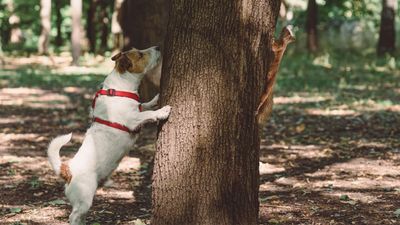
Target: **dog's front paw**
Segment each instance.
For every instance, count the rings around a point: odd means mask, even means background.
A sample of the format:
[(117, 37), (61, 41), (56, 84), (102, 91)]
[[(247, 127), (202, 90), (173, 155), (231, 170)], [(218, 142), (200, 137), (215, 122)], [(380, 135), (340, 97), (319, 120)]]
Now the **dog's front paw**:
[(161, 108), (162, 109), (157, 110), (157, 119), (160, 120), (164, 120), (168, 118), (170, 114), (171, 110), (171, 106), (168, 105)]

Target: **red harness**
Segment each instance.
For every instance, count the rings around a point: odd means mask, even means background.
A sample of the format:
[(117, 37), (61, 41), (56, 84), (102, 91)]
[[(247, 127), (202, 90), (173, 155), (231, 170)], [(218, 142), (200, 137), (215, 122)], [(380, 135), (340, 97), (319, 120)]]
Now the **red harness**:
[[(122, 91), (118, 91), (114, 89), (108, 89), (106, 90), (102, 89), (98, 91), (97, 91), (94, 98), (93, 97), (92, 105), (92, 109), (96, 108), (95, 107), (96, 101), (99, 95), (114, 96), (120, 97), (124, 97), (136, 100), (136, 101), (140, 102), (140, 99), (138, 95), (134, 93)], [(92, 122), (96, 122), (110, 127), (124, 131), (132, 134), (133, 133), (137, 133), (137, 130), (133, 131), (131, 130), (127, 127), (121, 124), (101, 119), (102, 118), (94, 117)], [(141, 104), (139, 104), (139, 110), (141, 113), (142, 109), (142, 108)]]

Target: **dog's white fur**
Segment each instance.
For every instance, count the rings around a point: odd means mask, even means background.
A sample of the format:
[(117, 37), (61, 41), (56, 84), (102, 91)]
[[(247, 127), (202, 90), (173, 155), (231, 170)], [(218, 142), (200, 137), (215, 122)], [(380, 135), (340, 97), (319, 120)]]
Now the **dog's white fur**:
[[(71, 225), (85, 224), (85, 216), (92, 204), (93, 197), (100, 182), (104, 182), (116, 168), (121, 160), (129, 151), (137, 139), (137, 135), (131, 135), (126, 132), (94, 122), (87, 131), (81, 147), (74, 157), (68, 163), (69, 168), (72, 179), (66, 184), (65, 193), (73, 208), (69, 218)], [(140, 112), (138, 108), (140, 103), (132, 99), (113, 96), (113, 97), (101, 95), (97, 99), (96, 106), (93, 112), (94, 116), (110, 121), (122, 124), (133, 130), (144, 123), (167, 119), (170, 113), (171, 107), (166, 106), (155, 111), (146, 111)], [(113, 89), (137, 93), (141, 81), (145, 74), (151, 75), (160, 63), (161, 59), (160, 52), (154, 47), (140, 51), (143, 52), (151, 52), (151, 57), (143, 73), (139, 74), (134, 74), (127, 72), (120, 74), (115, 70), (108, 75), (104, 83), (103, 89)], [(71, 138), (71, 134), (56, 137), (50, 144), (48, 150), (48, 155), (50, 163), (57, 175), (60, 175), (61, 159), (60, 161), (59, 151), (62, 146), (69, 142)], [(158, 95), (149, 102), (141, 104), (144, 110), (148, 110), (156, 106), (158, 99)]]

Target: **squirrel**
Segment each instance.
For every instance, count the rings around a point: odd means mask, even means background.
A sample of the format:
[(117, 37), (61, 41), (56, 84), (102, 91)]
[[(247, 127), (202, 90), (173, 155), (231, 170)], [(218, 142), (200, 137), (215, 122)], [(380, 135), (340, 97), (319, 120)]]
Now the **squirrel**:
[(293, 33), (290, 26), (287, 26), (282, 29), (279, 39), (273, 40), (272, 47), (272, 51), (274, 55), (274, 58), (271, 64), (265, 80), (266, 81), (264, 89), (258, 106), (256, 112), (256, 118), (259, 124), (263, 124), (267, 121), (271, 114), (273, 106), (273, 92), (276, 80), (276, 76), (284, 53), (286, 49), (287, 45), (295, 40)]

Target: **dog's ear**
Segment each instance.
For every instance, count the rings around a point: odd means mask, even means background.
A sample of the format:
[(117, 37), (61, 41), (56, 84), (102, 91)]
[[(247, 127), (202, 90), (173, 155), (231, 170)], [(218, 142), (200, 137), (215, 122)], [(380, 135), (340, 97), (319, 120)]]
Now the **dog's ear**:
[(131, 61), (126, 54), (122, 53), (120, 53), (118, 54), (111, 59), (115, 58), (114, 61), (116, 61), (116, 67), (117, 71), (121, 74), (124, 73), (130, 69), (133, 65)]
[(118, 58), (120, 58), (122, 54), (120, 51), (119, 53), (113, 56), (112, 56), (111, 60), (114, 61), (118, 60)]

